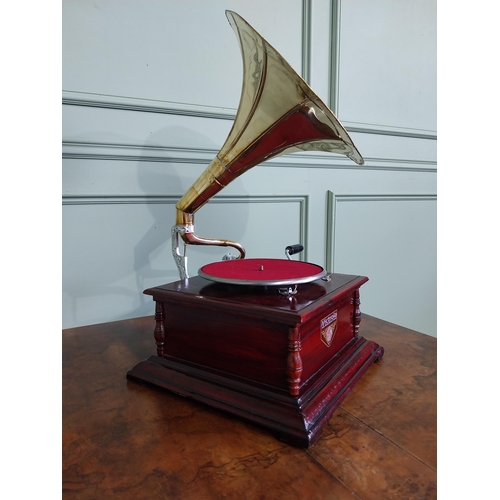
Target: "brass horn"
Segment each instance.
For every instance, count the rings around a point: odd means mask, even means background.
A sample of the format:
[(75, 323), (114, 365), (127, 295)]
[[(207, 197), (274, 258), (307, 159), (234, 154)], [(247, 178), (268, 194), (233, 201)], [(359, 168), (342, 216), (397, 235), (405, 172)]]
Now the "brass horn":
[[(222, 148), (207, 168), (184, 195), (176, 205), (176, 224), (172, 229), (172, 249), (181, 279), (188, 277), (187, 268), (186, 245), (206, 245), (229, 246), (239, 250), (239, 258), (245, 258), (245, 249), (238, 242), (201, 237), (195, 234), (194, 213), (234, 179), (256, 165), (275, 156), (300, 151), (316, 151), (337, 153), (345, 155), (361, 166), (365, 162), (346, 131), (333, 113), (275, 49), (241, 17), (233, 11), (226, 11), (226, 15), (239, 40), (243, 61), (244, 74), (240, 102), (232, 128)], [(179, 235), (184, 243), (184, 256), (179, 253)]]

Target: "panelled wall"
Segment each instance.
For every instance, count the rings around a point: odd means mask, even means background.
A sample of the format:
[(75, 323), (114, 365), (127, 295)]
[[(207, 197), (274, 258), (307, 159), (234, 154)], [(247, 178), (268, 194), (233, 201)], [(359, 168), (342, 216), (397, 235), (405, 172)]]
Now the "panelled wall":
[[(242, 243), (250, 257), (262, 256), (283, 258), (286, 245), (300, 242), (306, 247), (301, 259), (317, 263), (334, 272), (369, 276), (370, 281), (361, 288), (362, 311), (433, 336), (436, 330), (436, 0), (358, 0), (354, 1), (248, 0), (177, 1), (173, 0), (64, 0), (63, 5), (63, 327), (71, 327), (153, 314), (152, 298), (141, 293), (145, 288), (177, 280), (178, 274), (171, 253), (170, 230), (175, 221), (175, 203), (204, 170), (225, 140), (237, 110), (242, 78), (242, 65), (238, 42), (224, 15), (226, 8), (238, 12), (278, 50), (337, 114), (366, 161), (362, 168), (342, 156), (306, 153), (282, 156), (259, 165), (234, 181), (196, 214), (196, 228), (199, 235), (231, 239)], [(188, 247), (190, 275), (206, 262), (221, 259), (227, 249), (216, 247)]]

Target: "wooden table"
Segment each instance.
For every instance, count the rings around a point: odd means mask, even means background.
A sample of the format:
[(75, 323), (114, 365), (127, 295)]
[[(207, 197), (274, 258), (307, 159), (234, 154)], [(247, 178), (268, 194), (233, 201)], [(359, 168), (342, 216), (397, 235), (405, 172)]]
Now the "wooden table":
[(385, 347), (385, 355), (381, 362), (372, 366), (340, 406), (324, 429), (321, 439), (309, 450), (292, 447), (277, 440), (266, 430), (195, 402), (155, 388), (125, 380), (126, 372), (138, 362), (154, 354), (154, 317), (149, 317), (63, 330), (63, 499), (109, 499), (181, 499), (185, 500), (224, 499), (305, 499), (309, 500), (348, 499), (436, 499), (436, 339), (363, 314), (359, 333)]

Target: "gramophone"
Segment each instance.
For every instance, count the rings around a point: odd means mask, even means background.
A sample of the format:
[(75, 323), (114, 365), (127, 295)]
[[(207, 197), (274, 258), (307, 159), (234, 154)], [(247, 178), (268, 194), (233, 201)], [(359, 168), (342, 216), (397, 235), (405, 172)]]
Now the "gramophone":
[[(172, 251), (181, 280), (145, 290), (155, 300), (155, 320), (154, 335), (156, 353), (127, 372), (127, 379), (151, 384), (230, 413), (264, 427), (284, 441), (299, 447), (309, 447), (320, 437), (323, 426), (360, 378), (372, 364), (383, 356), (383, 348), (359, 335), (361, 315), (359, 290), (368, 277), (327, 273), (320, 265), (291, 259), (304, 248), (298, 244), (286, 246), (284, 259), (247, 258), (243, 246), (233, 241), (202, 237), (195, 234), (194, 213), (233, 180), (254, 166), (273, 157), (298, 151), (316, 151), (343, 154), (361, 166), (363, 159), (346, 131), (332, 112), (272, 46), (236, 13), (227, 10), (226, 15), (239, 40), (243, 61), (244, 77), (239, 107), (230, 133), (216, 157), (176, 205), (176, 223), (172, 229)], [(207, 264), (199, 269), (197, 276), (188, 277), (186, 248), (190, 245), (213, 245), (231, 247), (239, 253), (235, 257), (229, 253), (220, 261)], [(182, 253), (179, 248), (181, 240), (184, 247)]]

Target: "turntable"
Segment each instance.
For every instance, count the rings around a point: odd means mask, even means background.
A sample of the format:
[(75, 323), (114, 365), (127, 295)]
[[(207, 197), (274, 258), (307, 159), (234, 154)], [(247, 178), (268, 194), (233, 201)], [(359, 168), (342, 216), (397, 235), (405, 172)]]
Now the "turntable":
[[(359, 288), (367, 281), (368, 277), (327, 273), (321, 266), (291, 258), (304, 249), (300, 244), (286, 246), (284, 259), (246, 258), (243, 246), (233, 241), (202, 237), (195, 234), (194, 214), (227, 184), (254, 166), (277, 155), (299, 151), (326, 151), (345, 155), (358, 164), (363, 164), (363, 158), (336, 117), (275, 49), (236, 13), (227, 10), (226, 15), (239, 40), (243, 58), (244, 76), (239, 108), (232, 128), (224, 145), (205, 171), (176, 205), (176, 223), (172, 229), (172, 251), (181, 280), (144, 290), (156, 302), (154, 335), (156, 354), (139, 363), (126, 374), (129, 379), (154, 385), (238, 416), (265, 427), (285, 442), (302, 447), (310, 447), (320, 437), (323, 426), (360, 378), (383, 354), (383, 348), (359, 335), (361, 317)], [(189, 277), (186, 252), (187, 245), (214, 245), (235, 248), (239, 254), (235, 257), (228, 253), (221, 262), (210, 263), (200, 268), (197, 276)], [(183, 253), (179, 248), (180, 239), (184, 244)]]

